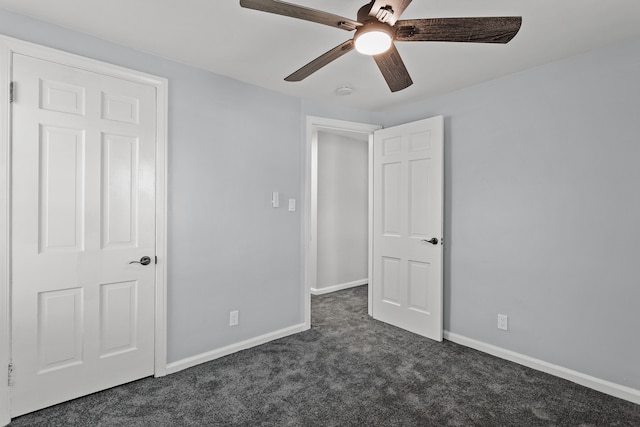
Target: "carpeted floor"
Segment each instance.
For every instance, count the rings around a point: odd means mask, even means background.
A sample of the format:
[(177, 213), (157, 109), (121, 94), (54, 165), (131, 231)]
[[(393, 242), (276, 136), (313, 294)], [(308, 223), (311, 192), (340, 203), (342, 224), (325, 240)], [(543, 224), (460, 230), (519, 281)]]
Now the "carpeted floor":
[(160, 379), (148, 378), (17, 418), (12, 426), (384, 426), (640, 426), (640, 406), (571, 383), (449, 342), (436, 343), (371, 319), (367, 315), (367, 288), (365, 286), (312, 298), (312, 330), (238, 353)]

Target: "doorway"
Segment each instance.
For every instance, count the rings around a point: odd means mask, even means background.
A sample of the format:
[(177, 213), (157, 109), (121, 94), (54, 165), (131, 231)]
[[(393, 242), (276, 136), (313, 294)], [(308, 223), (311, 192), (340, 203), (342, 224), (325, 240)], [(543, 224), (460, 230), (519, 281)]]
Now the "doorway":
[(316, 246), (317, 256), (317, 275), (310, 285), (312, 295), (318, 295), (367, 284), (368, 278), (368, 134), (327, 130), (318, 131), (317, 146), (312, 147), (312, 153), (317, 153), (312, 160), (312, 182), (316, 184), (312, 189), (312, 205), (316, 206), (316, 223), (312, 225), (311, 243)]
[[(323, 141), (335, 146), (341, 138), (345, 138), (347, 143), (359, 143), (366, 146), (367, 166), (367, 209), (368, 215), (362, 219), (366, 224), (367, 244), (367, 261), (371, 257), (370, 227), (372, 222), (370, 217), (372, 157), (373, 132), (382, 126), (310, 116), (307, 119), (307, 128), (305, 170), (305, 205), (304, 230), (303, 234), (305, 251), (304, 268), (305, 290), (304, 294), (305, 314), (305, 326), (307, 330), (311, 325), (311, 298), (312, 290), (316, 293), (324, 293), (323, 291), (332, 291), (362, 284), (367, 283), (371, 274), (371, 269), (367, 262), (367, 268), (366, 277), (355, 279), (346, 282), (330, 284), (330, 280), (336, 279), (326, 277), (318, 283), (318, 242), (322, 251), (323, 244), (331, 244), (331, 241), (319, 242), (318, 234), (318, 147)], [(369, 290), (369, 315), (371, 308), (371, 290)], [(335, 239), (341, 238), (335, 235)], [(322, 228), (322, 217), (320, 221)]]

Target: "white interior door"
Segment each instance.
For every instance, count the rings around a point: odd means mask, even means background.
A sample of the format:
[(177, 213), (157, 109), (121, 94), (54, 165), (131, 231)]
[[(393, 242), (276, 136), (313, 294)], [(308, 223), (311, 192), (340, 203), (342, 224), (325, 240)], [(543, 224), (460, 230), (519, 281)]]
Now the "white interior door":
[[(12, 247), (11, 322), (13, 377), (11, 392), (11, 417), (154, 374), (155, 188), (156, 93), (154, 87), (14, 53), (13, 60), (14, 102), (12, 106)], [(152, 258), (149, 266), (131, 262), (144, 256)]]
[(443, 195), (443, 118), (440, 116), (374, 132), (373, 167), (373, 304), (372, 313), (374, 318), (435, 340), (442, 341), (442, 281)]

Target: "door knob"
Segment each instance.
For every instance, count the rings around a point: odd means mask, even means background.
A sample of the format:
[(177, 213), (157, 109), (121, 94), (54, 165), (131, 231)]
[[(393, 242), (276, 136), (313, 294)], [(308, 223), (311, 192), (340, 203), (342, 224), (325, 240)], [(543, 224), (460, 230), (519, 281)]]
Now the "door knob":
[(143, 256), (139, 261), (132, 261), (128, 263), (131, 264), (138, 263), (142, 265), (146, 265), (150, 264), (151, 260), (151, 258), (147, 256)]
[(438, 239), (434, 237), (429, 240), (423, 239), (422, 242), (429, 243), (434, 244), (432, 245), (437, 245), (439, 241), (438, 240)]

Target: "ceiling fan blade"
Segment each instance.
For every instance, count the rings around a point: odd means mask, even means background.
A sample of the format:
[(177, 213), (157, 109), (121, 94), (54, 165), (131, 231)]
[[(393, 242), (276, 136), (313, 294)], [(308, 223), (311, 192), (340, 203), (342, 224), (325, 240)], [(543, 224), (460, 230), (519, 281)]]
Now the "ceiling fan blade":
[(396, 41), (433, 41), (456, 42), (495, 43), (508, 43), (519, 31), (522, 21), (522, 17), (476, 17), (474, 18), (442, 18), (403, 20), (398, 21), (396, 25)]
[(275, 0), (240, 0), (240, 6), (246, 8), (286, 16), (318, 23), (351, 31), (362, 25), (362, 24), (356, 21), (336, 15), (313, 9), (297, 5)]
[[(413, 0), (375, 0), (368, 15), (374, 17), (381, 21), (393, 26), (410, 3)], [(393, 12), (389, 13), (388, 7), (390, 7)]]
[(373, 57), (384, 77), (391, 91), (394, 92), (404, 89), (413, 84), (413, 82), (395, 45), (392, 45), (390, 49), (383, 53), (378, 55), (374, 55)]
[(320, 56), (293, 73), (285, 78), (284, 81), (295, 82), (300, 81), (304, 79), (326, 65), (335, 60), (354, 49), (354, 42), (350, 39)]

